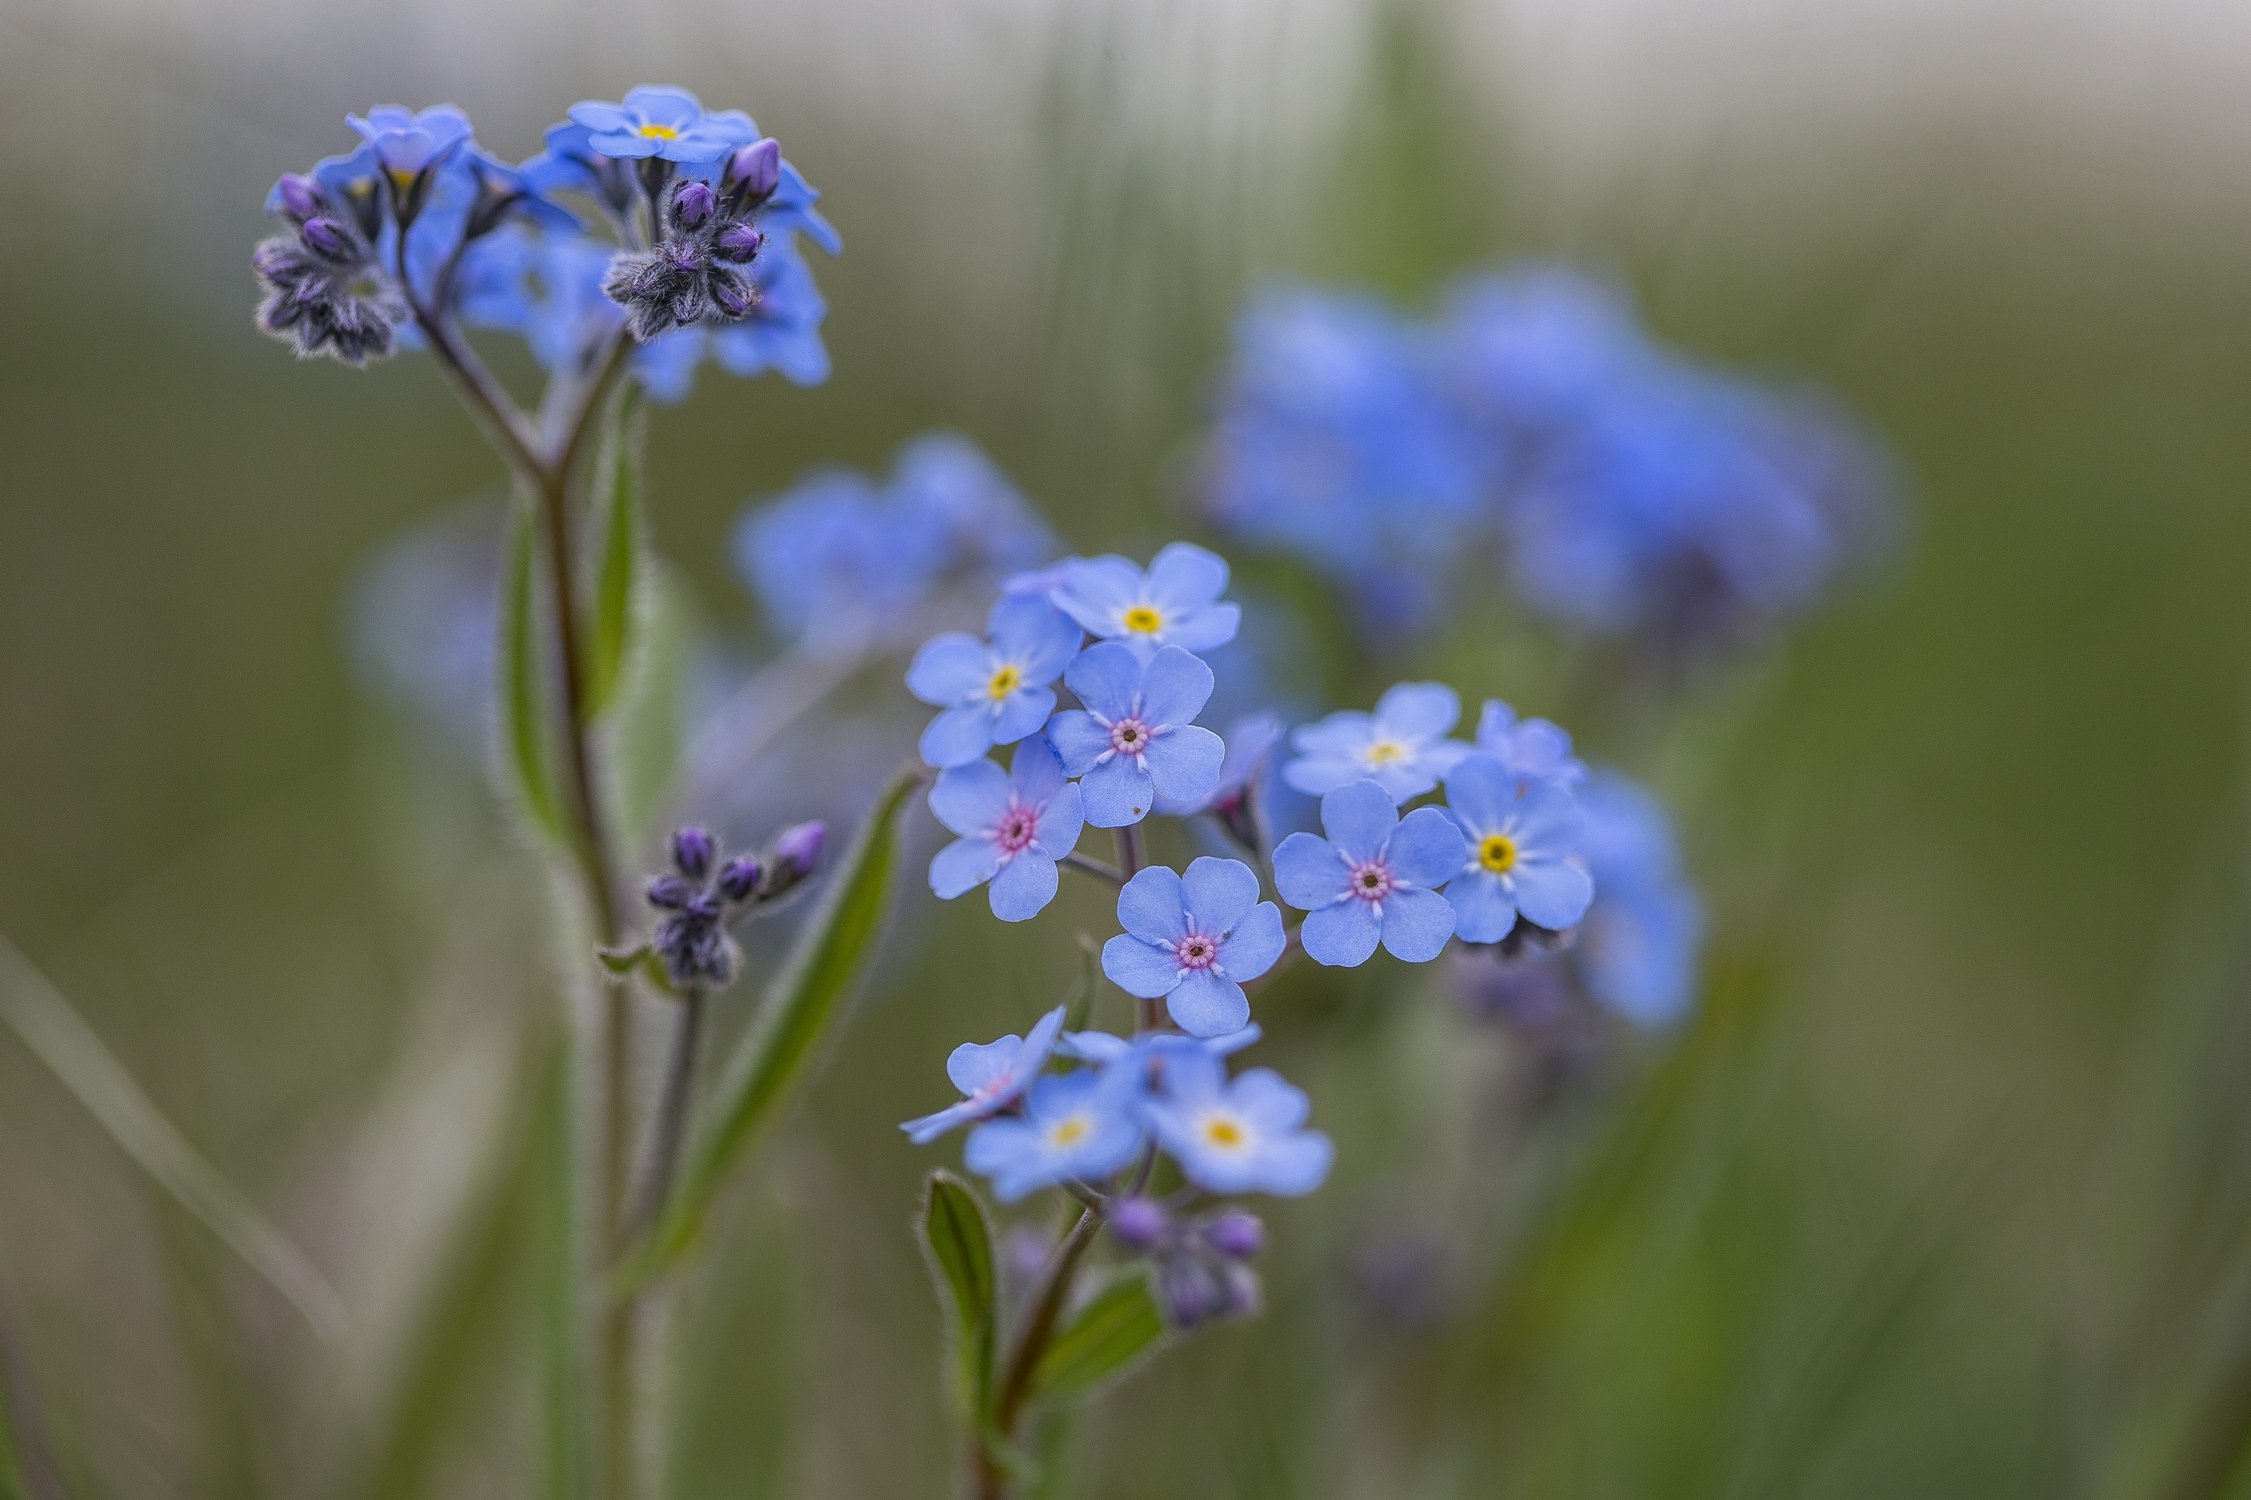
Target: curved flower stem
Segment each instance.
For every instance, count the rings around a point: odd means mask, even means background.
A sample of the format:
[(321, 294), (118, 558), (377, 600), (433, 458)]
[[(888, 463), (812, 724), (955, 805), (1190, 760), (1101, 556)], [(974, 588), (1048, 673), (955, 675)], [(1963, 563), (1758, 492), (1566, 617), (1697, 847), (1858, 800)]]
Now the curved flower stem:
[(1116, 829), (1117, 866), (1121, 880), (1129, 880), (1140, 871), (1144, 863), (1142, 833), (1139, 824), (1130, 824)]
[(690, 985), (680, 993), (679, 1014), (652, 1129), (648, 1159), (629, 1227), (629, 1241), (636, 1243), (653, 1223), (669, 1195), (687, 1125), (706, 1007), (706, 995), (702, 987)]
[(1066, 867), (1101, 880), (1114, 886), (1122, 886), (1127, 877), (1116, 867), (1082, 854), (1074, 850), (1063, 857), (1059, 863)]

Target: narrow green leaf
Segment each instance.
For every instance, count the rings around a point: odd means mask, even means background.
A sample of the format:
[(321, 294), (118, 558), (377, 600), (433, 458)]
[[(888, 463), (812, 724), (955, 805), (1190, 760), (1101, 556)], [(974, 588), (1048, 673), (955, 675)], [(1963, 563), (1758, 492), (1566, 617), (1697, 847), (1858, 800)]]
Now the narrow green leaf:
[(921, 1227), (922, 1240), (942, 1300), (948, 1303), (953, 1392), (962, 1418), (983, 1413), (988, 1403), (993, 1361), (997, 1292), (991, 1226), (981, 1200), (972, 1188), (952, 1173), (934, 1170), (927, 1179)]
[(0, 937), (0, 1018), (61, 1081), (132, 1160), (290, 1302), (324, 1340), (337, 1340), (344, 1330), (345, 1314), (340, 1297), (310, 1260), (198, 1151), (156, 1106), (61, 993), (4, 937)]
[(923, 783), (918, 769), (900, 773), (882, 794), (853, 843), (830, 872), (828, 889), (800, 932), (789, 961), (766, 998), (759, 1017), (727, 1076), (654, 1231), (625, 1268), (626, 1285), (637, 1285), (680, 1256), (693, 1241), (720, 1183), (809, 1069), (861, 975), (880, 935), (898, 849), (897, 814), (911, 792)]
[(644, 545), (642, 507), (645, 413), (634, 382), (624, 382), (607, 410), (593, 496), (593, 511), (600, 528), (588, 670), (588, 711), (597, 715), (613, 702), (632, 650), (641, 555)]
[(547, 733), (551, 724), (539, 632), (534, 618), (537, 599), (535, 568), (539, 548), (532, 496), (520, 494), (511, 511), (508, 576), (501, 623), (502, 703), (504, 734), (513, 788), (533, 822), (552, 839), (564, 840), (564, 830)]
[(1034, 1371), (1033, 1389), (1038, 1398), (1059, 1400), (1083, 1396), (1123, 1374), (1162, 1345), (1166, 1329), (1144, 1273), (1135, 1270), (1112, 1281), (1083, 1306), (1055, 1336)]

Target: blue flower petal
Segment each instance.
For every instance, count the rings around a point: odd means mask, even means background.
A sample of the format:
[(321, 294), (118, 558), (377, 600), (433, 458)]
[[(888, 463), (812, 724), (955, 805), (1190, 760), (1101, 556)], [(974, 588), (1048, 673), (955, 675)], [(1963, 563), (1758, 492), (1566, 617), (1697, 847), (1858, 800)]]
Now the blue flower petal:
[(1203, 969), (1186, 973), (1167, 997), (1167, 1011), (1174, 1023), (1191, 1036), (1200, 1038), (1226, 1036), (1241, 1030), (1250, 1017), (1250, 1004), (1241, 984)]
[(1212, 605), (1226, 589), (1229, 577), (1228, 564), (1216, 554), (1191, 543), (1177, 542), (1167, 545), (1153, 559), (1144, 581), (1148, 601), (1168, 616), (1179, 611)]
[(1333, 903), (1310, 912), (1300, 929), (1304, 950), (1314, 961), (1330, 967), (1355, 967), (1367, 960), (1374, 952), (1379, 940), (1379, 925), (1367, 902), (1351, 899)]
[(1193, 926), (1207, 933), (1223, 933), (1234, 929), (1259, 901), (1260, 887), (1256, 874), (1240, 860), (1205, 856), (1191, 862), (1181, 879), (1182, 897)]
[(1189, 928), (1185, 910), (1184, 880), (1169, 867), (1152, 865), (1136, 873), (1120, 890), (1116, 909), (1119, 922), (1127, 933), (1148, 943), (1174, 944), (1187, 935)]
[(1173, 952), (1129, 934), (1119, 934), (1109, 939), (1104, 946), (1102, 960), (1105, 975), (1127, 993), (1143, 998), (1157, 998), (1168, 994), (1182, 982), (1184, 972)]
[(929, 1144), (960, 1124), (979, 1118), (982, 1112), (978, 1104), (970, 1101), (962, 1101), (929, 1115), (905, 1122), (900, 1127), (908, 1136), (912, 1144), (919, 1146)]
[(1429, 890), (1397, 889), (1384, 899), (1381, 938), (1386, 951), (1406, 962), (1426, 962), (1437, 957), (1455, 931), (1455, 910), (1445, 897)]
[(1214, 675), (1210, 667), (1199, 658), (1180, 646), (1168, 645), (1156, 651), (1143, 669), (1139, 688), (1142, 717), (1153, 726), (1184, 725), (1194, 720), (1208, 701), (1214, 688)]
[(988, 833), (998, 826), (1011, 801), (1009, 779), (995, 762), (978, 760), (941, 772), (927, 799), (932, 812), (949, 830), (964, 837)]
[(1316, 1190), (1326, 1178), (1333, 1164), (1334, 1148), (1329, 1137), (1319, 1132), (1308, 1131), (1274, 1144), (1264, 1156), (1261, 1186), (1266, 1193), (1276, 1196), (1302, 1196)]
[(1376, 706), (1374, 718), (1386, 733), (1405, 739), (1416, 740), (1437, 738), (1452, 729), (1461, 714), (1458, 694), (1444, 683), (1400, 683), (1386, 691)]
[(1324, 828), (1342, 856), (1361, 863), (1376, 857), (1400, 820), (1392, 796), (1378, 783), (1363, 779), (1331, 790), (1322, 797), (1321, 814)]
[(1512, 832), (1520, 852), (1559, 857), (1578, 851), (1583, 833), (1584, 820), (1575, 797), (1561, 786), (1550, 782), (1535, 782), (1525, 788)]
[(957, 1046), (949, 1056), (947, 1066), (948, 1080), (964, 1095), (971, 1095), (1004, 1077), (1016, 1064), (1023, 1049), (1023, 1039), (1012, 1034), (984, 1044), (966, 1043)]
[(1112, 722), (1128, 714), (1141, 685), (1142, 663), (1128, 647), (1112, 642), (1101, 642), (1087, 648), (1071, 661), (1064, 674), (1065, 683), (1086, 708)]
[(1500, 829), (1518, 807), (1517, 777), (1490, 755), (1475, 753), (1460, 760), (1446, 778), (1447, 803), (1471, 838), (1481, 838)]
[(1437, 887), (1462, 871), (1470, 852), (1458, 825), (1443, 811), (1433, 806), (1411, 810), (1391, 834), (1383, 856), (1395, 882), (1406, 886)]
[(1517, 904), (1524, 916), (1542, 926), (1558, 930), (1574, 926), (1584, 918), (1595, 895), (1594, 882), (1577, 862), (1544, 859), (1519, 863), (1513, 873)]
[(1093, 634), (1107, 634), (1118, 628), (1119, 616), (1135, 602), (1142, 586), (1142, 574), (1130, 561), (1112, 554), (1092, 559), (1073, 559), (1066, 562), (1052, 592), (1053, 602)]
[(984, 706), (964, 706), (944, 710), (934, 718), (921, 737), (918, 750), (926, 763), (941, 770), (964, 765), (983, 756), (992, 744), (993, 716)]
[(703, 114), (701, 102), (693, 92), (677, 87), (640, 85), (628, 91), (623, 100), (624, 110), (642, 120), (684, 130), (699, 120)]
[(1056, 699), (1052, 689), (1032, 686), (1014, 691), (1000, 704), (998, 713), (993, 715), (989, 733), (991, 742), (996, 745), (1015, 744), (1041, 729), (1054, 709)]
[(1166, 635), (1170, 642), (1193, 652), (1211, 651), (1235, 639), (1240, 627), (1241, 608), (1233, 604), (1218, 604), (1199, 609), (1181, 617), (1167, 628)]
[(933, 706), (946, 707), (983, 695), (992, 672), (985, 644), (964, 633), (951, 632), (931, 638), (919, 649), (907, 673), (906, 685), (918, 699)]
[(1310, 1115), (1310, 1102), (1304, 1091), (1290, 1084), (1272, 1069), (1258, 1068), (1247, 1071), (1235, 1080), (1232, 1091), (1233, 1102), (1252, 1123), (1267, 1131), (1286, 1132), (1300, 1128)]
[(1336, 848), (1326, 840), (1305, 831), (1290, 834), (1274, 851), (1273, 864), (1276, 887), (1282, 898), (1300, 910), (1315, 910), (1348, 895), (1350, 871)]
[(1220, 944), (1219, 964), (1229, 976), (1239, 981), (1254, 979), (1267, 972), (1281, 956), (1287, 944), (1279, 910), (1272, 902), (1262, 902), (1255, 906)]
[(1152, 741), (1144, 756), (1156, 792), (1178, 801), (1192, 801), (1208, 797), (1216, 788), (1225, 753), (1224, 744), (1216, 733), (1192, 724), (1170, 729)]
[(1154, 789), (1149, 772), (1124, 756), (1091, 767), (1081, 779), (1082, 810), (1086, 823), (1097, 828), (1122, 827), (1141, 821), (1146, 815), (1154, 799)]
[(1516, 901), (1500, 878), (1488, 872), (1479, 871), (1458, 876), (1445, 890), (1445, 898), (1455, 909), (1457, 932), (1463, 941), (1480, 944), (1498, 942), (1514, 928), (1517, 917)]
[(1087, 713), (1081, 710), (1066, 710), (1056, 714), (1047, 725), (1046, 738), (1066, 773), (1074, 776), (1083, 775), (1092, 769), (1097, 759), (1111, 749), (1110, 734)]
[(994, 916), (1002, 921), (1016, 922), (1030, 919), (1054, 899), (1059, 885), (1058, 866), (1053, 858), (1035, 849), (1024, 849), (992, 876), (988, 894), (989, 906)]
[(1067, 785), (1066, 775), (1052, 746), (1044, 738), (1020, 745), (1012, 758), (1007, 780), (1018, 798), (1027, 805), (1037, 806), (1048, 803)]
[(1052, 858), (1059, 859), (1074, 850), (1083, 829), (1080, 788), (1074, 784), (1064, 784), (1042, 807), (1035, 822), (1034, 845)]
[(979, 838), (963, 838), (946, 846), (932, 859), (928, 878), (933, 892), (939, 899), (952, 900), (993, 877), (1001, 866), (999, 850), (991, 840)]

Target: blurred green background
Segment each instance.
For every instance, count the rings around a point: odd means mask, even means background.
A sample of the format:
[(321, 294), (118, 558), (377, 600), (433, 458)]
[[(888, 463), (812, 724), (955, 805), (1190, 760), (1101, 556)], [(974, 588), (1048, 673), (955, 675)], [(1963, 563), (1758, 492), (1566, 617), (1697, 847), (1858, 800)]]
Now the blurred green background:
[[(806, 7), (219, 4), (10, 0), (0, 43), (0, 929), (47, 973), (189, 1138), (278, 1220), (347, 1295), (356, 1337), (331, 1351), (137, 1174), (38, 1060), (0, 1031), (0, 1317), (57, 1442), (91, 1495), (521, 1494), (530, 1405), (520, 1266), (478, 1251), (528, 1020), (560, 994), (538, 871), (476, 777), (354, 673), (346, 601), (369, 556), (411, 525), (499, 487), (499, 468), (423, 360), (299, 367), (253, 331), (247, 254), (271, 178), (345, 144), (344, 110), (453, 99), (512, 157), (573, 99), (669, 80), (753, 112), (822, 188), (848, 253), (819, 267), (837, 376), (818, 390), (714, 379), (654, 429), (654, 532), (714, 631), (746, 640), (753, 615), (725, 557), (733, 517), (820, 459), (880, 470), (905, 436), (943, 424), (983, 442), (1076, 546), (1138, 549), (1186, 526), (1182, 471), (1242, 292), (1271, 273), (1371, 284), (1415, 303), (1457, 271), (1538, 253), (1620, 273), (1659, 333), (1703, 354), (1821, 381), (1893, 439), (1912, 482), (1912, 514), (1890, 562), (1764, 658), (1721, 675), (1665, 730), (1583, 723), (1589, 752), (1652, 778), (1675, 800), (1715, 924), (1704, 1010), (1560, 1113), (1529, 1113), (1528, 1060), (1396, 965), (1262, 999), (1269, 1058), (1310, 1090), (1342, 1161), (1324, 1193), (1274, 1212), (1266, 1316), (1173, 1351), (1072, 1430), (1068, 1496), (2205, 1496), (2251, 1491), (2251, 963), (2244, 737), (2251, 648), (2251, 170), (2240, 110), (2251, 24), (2223, 5), (1516, 3), (838, 3)], [(737, 1192), (692, 1281), (672, 1389), (683, 1495), (932, 1496), (950, 1480), (935, 1314), (907, 1225), (922, 1170), (893, 1123), (938, 1103), (947, 1048), (1021, 1026), (1070, 972), (1069, 926), (1104, 919), (1086, 892), (1038, 937), (929, 901), (912, 875), (884, 966), (812, 1094)], [(1329, 674), (1340, 703), (1421, 671), (1507, 694), (1544, 645), (1463, 637)], [(852, 696), (851, 732), (874, 772), (912, 747), (913, 713), (877, 671)], [(744, 837), (855, 794), (783, 769), (739, 819)]]

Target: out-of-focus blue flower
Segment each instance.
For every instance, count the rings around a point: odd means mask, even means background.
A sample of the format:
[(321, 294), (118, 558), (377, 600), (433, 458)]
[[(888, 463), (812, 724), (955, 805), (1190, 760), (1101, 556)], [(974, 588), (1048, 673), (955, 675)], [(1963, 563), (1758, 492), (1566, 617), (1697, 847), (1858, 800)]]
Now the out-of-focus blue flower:
[(1306, 832), (1292, 833), (1274, 852), (1275, 887), (1286, 902), (1309, 913), (1300, 930), (1306, 954), (1324, 965), (1351, 967), (1366, 961), (1379, 945), (1408, 963), (1435, 959), (1455, 931), (1455, 909), (1435, 890), (1461, 872), (1468, 851), (1460, 830), (1442, 809), (1422, 807), (1401, 818), (1392, 797), (1374, 781), (1358, 781), (1326, 793), (1320, 806), (1327, 839)]
[(1057, 861), (1074, 848), (1082, 828), (1079, 787), (1067, 781), (1052, 751), (1042, 739), (1020, 744), (1008, 775), (993, 760), (980, 758), (941, 773), (928, 800), (938, 819), (960, 838), (934, 856), (929, 874), (932, 891), (948, 901), (989, 880), (990, 910), (1003, 921), (1023, 921), (1035, 915), (1053, 899), (1059, 884)]
[(592, 146), (593, 131), (568, 121), (549, 127), (544, 134), (544, 150), (522, 164), (528, 182), (541, 193), (576, 192), (595, 198), (617, 219), (623, 219), (633, 207), (641, 190), (631, 163), (603, 154)]
[(1209, 650), (1232, 640), (1240, 624), (1240, 607), (1218, 601), (1227, 586), (1229, 570), (1223, 558), (1189, 543), (1172, 543), (1159, 552), (1146, 572), (1119, 555), (1066, 560), (1052, 594), (1053, 601), (1095, 636), (1127, 643), (1144, 661), (1162, 645), (1174, 645), (1193, 652)]
[(1177, 645), (1166, 645), (1145, 661), (1124, 644), (1104, 640), (1081, 652), (1065, 670), (1064, 681), (1084, 707), (1057, 713), (1046, 730), (1068, 774), (1081, 778), (1083, 808), (1088, 824), (1106, 829), (1139, 822), (1149, 813), (1159, 793), (1188, 801), (1208, 795), (1216, 784), (1225, 749), (1219, 735), (1192, 722), (1212, 694), (1213, 674), (1202, 661)]
[(1125, 932), (1108, 940), (1102, 955), (1103, 973), (1130, 994), (1147, 999), (1165, 998), (1173, 1022), (1192, 1037), (1217, 1037), (1240, 1031), (1249, 1023), (1249, 1003), (1242, 983), (1268, 971), (1286, 946), (1279, 911), (1273, 903), (1260, 901), (1259, 878), (1240, 861), (1204, 857), (1191, 862), (1184, 876), (1160, 865), (1139, 870), (1120, 892), (1116, 912)]
[(1505, 518), (1510, 574), (1516, 590), (1535, 610), (1560, 624), (1597, 633), (1637, 633), (1675, 650), (1733, 637), (1811, 604), (1846, 562), (1883, 505), (1888, 471), (1875, 445), (1831, 412), (1718, 372), (1671, 361), (1651, 363), (1611, 390), (1586, 418), (1555, 435), (1511, 499)]
[(1374, 780), (1399, 803), (1431, 790), (1468, 748), (1446, 738), (1460, 717), (1459, 697), (1451, 687), (1428, 682), (1396, 684), (1381, 697), (1373, 713), (1343, 710), (1293, 732), (1292, 743), (1299, 756), (1284, 767), (1284, 780), (1299, 791), (1318, 796), (1359, 780)]
[(1012, 744), (1036, 732), (1046, 722), (1057, 701), (1050, 685), (1077, 653), (1082, 637), (1078, 626), (1042, 600), (1004, 597), (995, 605), (988, 623), (989, 639), (982, 641), (959, 631), (941, 634), (922, 645), (905, 676), (908, 688), (923, 702), (942, 708), (921, 737), (919, 750), (926, 763), (941, 768), (961, 766), (984, 755), (992, 746)]
[(347, 115), (347, 123), (360, 135), (385, 173), (401, 188), (435, 166), (443, 165), (470, 142), (473, 130), (466, 114), (451, 104), (433, 106), (418, 113), (396, 104), (372, 107), (366, 117)]
[(1460, 546), (1460, 527), (1475, 516), (1489, 483), (1487, 446), (1465, 428), (1434, 382), (1425, 338), (1372, 296), (1292, 287), (1269, 290), (1254, 299), (1236, 327), (1232, 362), (1222, 380), (1216, 426), (1203, 469), (1204, 502), (1222, 527), (1255, 543), (1295, 554), (1348, 586), (1380, 621), (1416, 623), (1440, 596), (1435, 583)]
[(1524, 448), (1554, 428), (1584, 416), (1621, 380), (1631, 379), (1642, 364), (1658, 356), (1640, 329), (1629, 295), (1617, 284), (1564, 265), (1532, 264), (1465, 278), (1450, 293), (1435, 338), (1448, 392), (1502, 448)]
[(1007, 571), (1029, 568), (1054, 555), (1056, 539), (1016, 487), (974, 443), (959, 434), (940, 431), (910, 439), (897, 456), (890, 488), (893, 503), (927, 527), (950, 568)]
[(442, 516), (389, 543), (368, 563), (352, 591), (348, 623), (354, 662), (383, 692), (409, 707), (451, 745), (469, 755), (481, 752), (491, 736), (501, 549), (497, 514), (485, 507), (471, 507)]
[(1670, 819), (1654, 795), (1615, 772), (1597, 771), (1577, 794), (1585, 819), (1582, 849), (1597, 889), (1570, 956), (1587, 991), (1609, 1008), (1642, 1025), (1663, 1026), (1679, 1018), (1695, 1000), (1704, 923), (1701, 904), (1682, 870)]
[(1096, 1182), (1125, 1167), (1140, 1150), (1145, 1134), (1136, 1116), (1140, 1083), (1125, 1070), (1103, 1069), (1040, 1077), (1025, 1096), (1020, 1117), (987, 1120), (969, 1136), (964, 1158), (970, 1169), (991, 1178), (997, 1198), (1013, 1203), (1031, 1191), (1069, 1181)]
[(1057, 1046), (1058, 1054), (1102, 1067), (1129, 1065), (1140, 1076), (1146, 1076), (1152, 1063), (1161, 1068), (1163, 1057), (1176, 1048), (1194, 1048), (1218, 1057), (1231, 1056), (1258, 1041), (1263, 1033), (1255, 1022), (1231, 1033), (1203, 1039), (1165, 1031), (1143, 1032), (1129, 1039), (1101, 1031), (1065, 1032)]
[(749, 117), (739, 110), (709, 112), (692, 92), (674, 87), (640, 86), (628, 92), (621, 104), (584, 100), (567, 110), (569, 121), (587, 130), (591, 150), (617, 159), (659, 158), (676, 163), (699, 164), (715, 161), (760, 138)]
[(1168, 817), (1187, 817), (1210, 811), (1227, 820), (1240, 807), (1256, 798), (1274, 749), (1285, 732), (1278, 715), (1259, 713), (1234, 721), (1225, 737), (1225, 752), (1216, 783), (1208, 795), (1193, 799), (1172, 799), (1159, 794), (1155, 811)]
[(1311, 1192), (1326, 1178), (1333, 1159), (1333, 1145), (1324, 1134), (1304, 1128), (1310, 1111), (1306, 1095), (1269, 1069), (1254, 1069), (1229, 1082), (1220, 1061), (1207, 1053), (1184, 1053), (1167, 1061), (1157, 1096), (1142, 1107), (1147, 1127), (1192, 1183), (1208, 1192), (1230, 1195), (1255, 1192), (1294, 1197)]
[(1457, 915), (1456, 933), (1466, 942), (1494, 943), (1509, 935), (1520, 914), (1528, 921), (1557, 932), (1573, 927), (1586, 913), (1595, 889), (1587, 871), (1576, 859), (1582, 835), (1582, 818), (1570, 792), (1552, 781), (1525, 780), (1493, 758), (1478, 753), (1462, 758), (1445, 780), (1448, 807), (1467, 840), (1467, 859), (1444, 893)]
[(1520, 779), (1548, 780), (1569, 789), (1581, 783), (1588, 773), (1585, 764), (1573, 754), (1570, 734), (1544, 718), (1518, 719), (1508, 703), (1489, 699), (1484, 703), (1475, 733), (1474, 749), (1495, 760)]
[(1027, 1091), (1044, 1070), (1064, 1018), (1063, 1006), (1046, 1013), (1023, 1038), (1012, 1034), (987, 1044), (965, 1043), (954, 1050), (947, 1061), (948, 1078), (965, 1097), (960, 1103), (900, 1125), (915, 1145), (926, 1145), (959, 1125), (987, 1118), (1011, 1105)]

